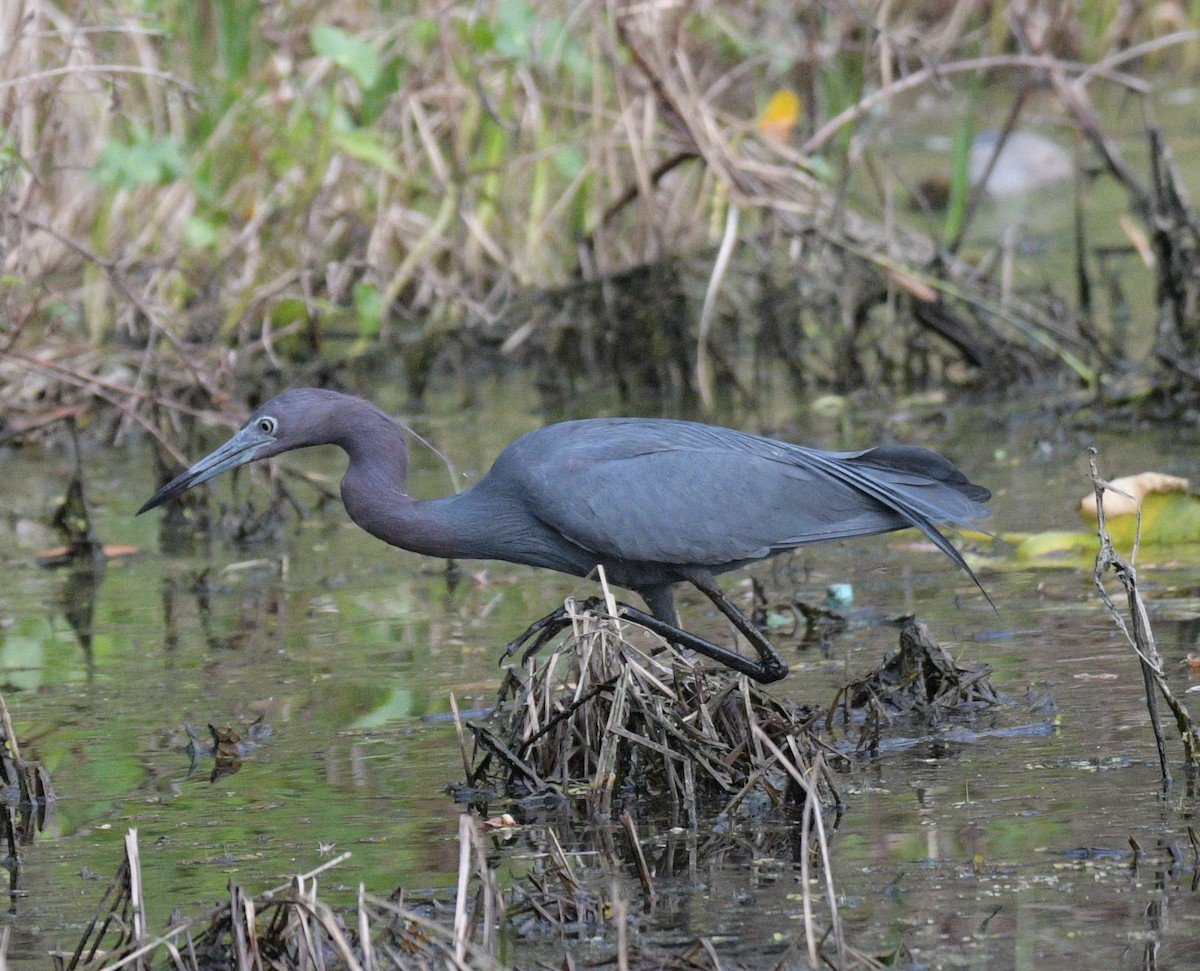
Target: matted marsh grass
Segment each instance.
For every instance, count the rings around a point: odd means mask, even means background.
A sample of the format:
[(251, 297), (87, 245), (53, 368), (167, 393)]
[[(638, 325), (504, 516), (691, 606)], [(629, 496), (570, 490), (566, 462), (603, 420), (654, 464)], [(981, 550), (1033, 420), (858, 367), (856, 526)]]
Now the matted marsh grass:
[(839, 801), (826, 759), (840, 757), (808, 730), (816, 711), (784, 703), (747, 678), (703, 662), (630, 622), (618, 619), (612, 602), (607, 612), (586, 610), (574, 613), (574, 633), (521, 668), (510, 669), (501, 689), (496, 713), (488, 723), (470, 725), (475, 751), (463, 751), (470, 786), (494, 781), (512, 793), (539, 793), (551, 790), (580, 798), (589, 814), (608, 816), (631, 801), (664, 806), (673, 825), (697, 826), (702, 816), (735, 812), (749, 793), (757, 789), (774, 807), (804, 807), (814, 798), (822, 813), (838, 810)]

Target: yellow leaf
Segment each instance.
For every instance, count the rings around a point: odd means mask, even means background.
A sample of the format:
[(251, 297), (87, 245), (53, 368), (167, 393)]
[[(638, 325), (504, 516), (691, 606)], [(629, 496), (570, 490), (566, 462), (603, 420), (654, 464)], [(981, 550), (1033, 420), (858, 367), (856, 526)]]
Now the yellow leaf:
[[(1191, 485), (1187, 479), (1161, 473), (1147, 472), (1115, 479), (1108, 483), (1111, 491), (1106, 493), (1104, 501), (1107, 518), (1134, 514), (1149, 496), (1173, 493), (1188, 493)], [(1095, 493), (1091, 492), (1081, 499), (1079, 509), (1084, 519), (1095, 522), (1097, 518)]]
[(788, 89), (779, 89), (771, 98), (757, 119), (757, 126), (761, 134), (770, 139), (781, 142), (787, 142), (800, 116), (800, 100), (794, 92)]

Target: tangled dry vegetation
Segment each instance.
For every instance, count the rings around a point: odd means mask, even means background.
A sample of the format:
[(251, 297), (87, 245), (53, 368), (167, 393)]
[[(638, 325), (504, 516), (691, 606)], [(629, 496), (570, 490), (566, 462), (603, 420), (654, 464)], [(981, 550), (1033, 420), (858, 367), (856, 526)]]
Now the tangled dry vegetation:
[[(533, 5), (525, 0), (326, 9), (320, 4), (230, 4), (197, 17), (59, 0), (14, 0), (0, 9), (0, 253), (4, 275), (0, 367), (5, 440), (23, 440), (64, 415), (96, 414), (112, 440), (260, 397), (283, 383), (355, 382), (347, 367), (400, 372), (417, 397), (439, 365), (467, 372), (513, 360), (535, 365), (543, 387), (561, 395), (586, 382), (685, 395), (756, 394), (757, 376), (746, 356), (811, 388), (1013, 379), (1059, 372), (1090, 386), (1123, 354), (1084, 297), (1096, 265), (1081, 238), (1079, 294), (1013, 292), (988, 262), (965, 261), (956, 253), (977, 198), (961, 180), (948, 222), (931, 234), (907, 229), (893, 200), (908, 189), (904, 170), (870, 134), (878, 119), (922, 93), (957, 96), (969, 133), (973, 77), (1014, 86), (1007, 133), (1033, 105), (1077, 129), (1101, 168), (1123, 187), (1157, 257), (1162, 312), (1153, 360), (1167, 389), (1196, 389), (1196, 225), (1151, 114), (1153, 86), (1128, 72), (1171, 54), (1188, 71), (1196, 42), (1183, 19), (1125, 4), (816, 4), (786, 9), (770, 3)], [(1139, 175), (1105, 134), (1089, 99), (1099, 88), (1143, 104), (1152, 171)], [(763, 111), (770, 91), (793, 93), (791, 110)]]
[(624, 803), (649, 801), (666, 806), (671, 825), (695, 827), (712, 814), (734, 815), (750, 793), (762, 793), (775, 808), (792, 808), (810, 815), (835, 812), (840, 805), (826, 759), (839, 757), (806, 728), (814, 713), (781, 703), (761, 687), (725, 669), (711, 669), (648, 632), (615, 617), (615, 604), (609, 613), (578, 612), (574, 633), (544, 659), (530, 659), (527, 672), (510, 671), (500, 693), (495, 724), (471, 725), (476, 751), (464, 754), (470, 785), (500, 782), (507, 791), (533, 794), (579, 791), (588, 815), (608, 816)]

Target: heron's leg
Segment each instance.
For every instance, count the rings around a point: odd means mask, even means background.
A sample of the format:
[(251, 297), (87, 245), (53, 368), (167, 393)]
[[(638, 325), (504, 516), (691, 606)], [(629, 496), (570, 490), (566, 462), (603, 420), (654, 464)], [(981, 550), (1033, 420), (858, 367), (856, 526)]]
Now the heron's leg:
[[(676, 645), (710, 658), (761, 683), (769, 683), (782, 679), (788, 672), (787, 662), (730, 600), (712, 583), (692, 583), (713, 600), (716, 605), (752, 643), (759, 655), (757, 661), (708, 640), (624, 603), (617, 603), (617, 615), (638, 624)], [(508, 644), (500, 660), (514, 656), (532, 638), (522, 655), (523, 663), (539, 651), (555, 636), (573, 622), (564, 606), (534, 623), (524, 632)], [(599, 598), (592, 598), (582, 604), (584, 610), (604, 609), (605, 603)]]
[[(628, 605), (618, 603), (618, 614), (621, 618), (630, 620), (676, 645), (710, 658), (761, 683), (768, 683), (782, 679), (788, 672), (787, 663), (760, 633), (758, 637), (767, 645), (768, 652), (759, 651), (761, 660), (757, 661), (655, 617)], [(738, 610), (730, 603), (731, 610)]]
[(724, 654), (739, 658), (748, 667), (740, 666), (714, 654), (708, 654), (764, 684), (780, 680), (788, 674), (788, 663), (775, 647), (738, 607), (723, 593), (712, 578), (705, 574), (694, 573), (688, 576), (688, 580), (710, 599), (714, 604), (747, 639), (758, 654), (760, 660), (755, 663), (735, 653), (719, 648)]

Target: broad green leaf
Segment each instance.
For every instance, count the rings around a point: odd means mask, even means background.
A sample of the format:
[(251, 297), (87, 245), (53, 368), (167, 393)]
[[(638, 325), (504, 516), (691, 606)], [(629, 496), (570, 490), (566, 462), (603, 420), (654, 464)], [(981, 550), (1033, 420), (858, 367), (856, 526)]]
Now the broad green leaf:
[(368, 42), (330, 25), (315, 25), (310, 36), (314, 52), (328, 58), (352, 76), (363, 90), (373, 87), (378, 80), (382, 70), (380, 56)]
[(361, 129), (336, 132), (332, 139), (336, 148), (346, 154), (376, 167), (392, 176), (398, 176), (402, 174), (400, 167), (391, 153), (383, 144), (375, 133)]
[(353, 297), (361, 339), (371, 339), (378, 335), (381, 328), (384, 312), (383, 294), (377, 287), (369, 283), (359, 282), (353, 286)]
[(203, 217), (193, 216), (187, 220), (184, 226), (184, 239), (190, 245), (198, 249), (211, 249), (216, 247), (220, 241), (220, 230), (216, 225)]

